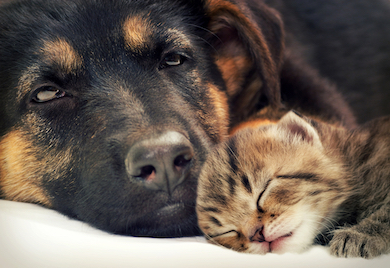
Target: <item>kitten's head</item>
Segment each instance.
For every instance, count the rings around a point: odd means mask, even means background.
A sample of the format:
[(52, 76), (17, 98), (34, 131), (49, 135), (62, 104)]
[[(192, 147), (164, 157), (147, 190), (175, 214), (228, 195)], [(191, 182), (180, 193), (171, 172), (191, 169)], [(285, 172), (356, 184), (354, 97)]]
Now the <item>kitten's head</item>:
[(316, 236), (332, 225), (338, 207), (346, 198), (347, 186), (343, 178), (344, 174), (342, 163), (338, 160), (327, 156), (318, 134), (314, 127), (307, 121), (291, 111), (276, 124), (255, 129), (244, 129), (216, 148), (210, 155), (204, 167), (199, 180), (197, 207), (199, 226), (210, 241), (238, 251), (264, 254), (268, 252), (282, 253), (287, 252), (301, 252), (313, 243)]

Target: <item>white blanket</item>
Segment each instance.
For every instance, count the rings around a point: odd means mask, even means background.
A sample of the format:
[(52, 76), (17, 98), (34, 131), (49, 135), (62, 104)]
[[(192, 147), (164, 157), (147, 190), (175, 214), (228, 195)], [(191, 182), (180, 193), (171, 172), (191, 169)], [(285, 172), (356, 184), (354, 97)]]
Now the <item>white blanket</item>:
[(362, 267), (377, 268), (390, 268), (390, 254), (372, 260), (356, 259), (340, 259), (330, 256), (326, 247), (317, 246), (302, 254), (286, 254), (282, 255), (268, 254), (263, 256), (238, 253), (230, 250), (206, 243), (205, 238), (197, 237), (172, 239), (140, 238), (122, 236), (109, 234), (95, 229), (84, 223), (70, 219), (54, 211), (35, 205), (0, 200), (0, 268), (19, 267), (24, 268), (35, 267), (39, 268), (50, 267), (94, 268), (105, 267), (169, 267), (192, 268), (221, 267), (226, 268), (233, 267), (244, 268), (251, 267), (266, 268), (271, 267), (280, 268), (291, 267), (302, 268), (306, 267), (321, 268), (334, 268), (338, 267), (347, 268), (358, 268)]

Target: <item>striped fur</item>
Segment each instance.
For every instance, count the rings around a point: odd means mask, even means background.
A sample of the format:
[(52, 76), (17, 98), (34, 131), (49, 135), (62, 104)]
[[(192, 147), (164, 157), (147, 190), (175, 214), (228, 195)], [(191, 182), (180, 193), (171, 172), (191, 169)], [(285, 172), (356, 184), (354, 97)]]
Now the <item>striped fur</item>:
[(333, 255), (344, 257), (361, 257), (370, 258), (389, 252), (390, 246), (390, 157), (390, 118), (381, 119), (353, 132), (337, 127), (303, 118), (291, 111), (282, 118), (278, 124), (265, 126), (256, 129), (250, 128), (243, 129), (215, 149), (209, 157), (201, 173), (198, 189), (197, 210), (199, 224), (209, 241), (239, 251), (263, 254), (268, 253), (302, 252), (316, 242), (329, 243)]

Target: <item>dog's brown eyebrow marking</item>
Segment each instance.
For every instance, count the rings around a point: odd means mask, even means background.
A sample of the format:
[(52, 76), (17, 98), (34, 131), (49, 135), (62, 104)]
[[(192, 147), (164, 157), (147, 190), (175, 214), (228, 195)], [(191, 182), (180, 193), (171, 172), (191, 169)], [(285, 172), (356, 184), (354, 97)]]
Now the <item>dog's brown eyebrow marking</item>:
[(60, 72), (69, 73), (73, 73), (82, 67), (83, 63), (82, 57), (78, 54), (76, 50), (72, 47), (70, 43), (63, 38), (57, 38), (57, 39), (44, 42), (42, 49), (42, 51), (45, 63), (52, 67), (58, 67)]
[(142, 48), (148, 45), (151, 41), (152, 33), (153, 31), (151, 23), (145, 17), (140, 15), (128, 17), (125, 21), (123, 25), (123, 31), (125, 42), (126, 47), (131, 50), (137, 52)]

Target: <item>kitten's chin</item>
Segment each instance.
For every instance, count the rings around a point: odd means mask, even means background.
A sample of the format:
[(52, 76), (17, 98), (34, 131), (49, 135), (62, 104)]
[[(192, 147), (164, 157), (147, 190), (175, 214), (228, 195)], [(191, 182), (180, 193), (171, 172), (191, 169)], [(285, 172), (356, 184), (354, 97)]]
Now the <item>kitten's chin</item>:
[(268, 242), (251, 242), (248, 252), (250, 253), (257, 254), (261, 254), (263, 255), (270, 252), (270, 243)]
[(275, 240), (270, 243), (270, 252), (278, 254), (283, 254), (288, 252), (293, 253), (301, 253), (307, 250), (313, 243), (315, 236), (312, 228), (305, 223), (298, 228), (294, 231), (288, 235), (279, 238)]

